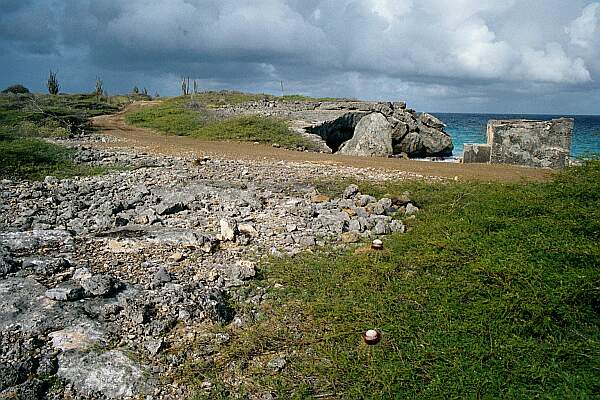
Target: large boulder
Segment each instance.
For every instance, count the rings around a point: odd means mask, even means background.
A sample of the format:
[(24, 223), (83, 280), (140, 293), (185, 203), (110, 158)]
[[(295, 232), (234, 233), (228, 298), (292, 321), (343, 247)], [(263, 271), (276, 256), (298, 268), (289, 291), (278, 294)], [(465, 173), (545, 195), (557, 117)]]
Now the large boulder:
[(435, 129), (442, 129), (446, 127), (446, 126), (442, 121), (435, 117), (427, 113), (421, 113), (419, 116), (419, 120), (422, 124)]
[(393, 154), (392, 139), (392, 135), (394, 131), (393, 126), (383, 114), (376, 112), (368, 115), (362, 118), (357, 125), (355, 129), (354, 136), (349, 140), (343, 144), (339, 151), (340, 154), (360, 156), (388, 156)]
[(451, 156), (454, 146), (451, 137), (442, 130), (434, 128), (421, 124), (420, 123), (418, 134), (422, 144), (421, 150), (415, 154), (407, 153), (410, 156)]

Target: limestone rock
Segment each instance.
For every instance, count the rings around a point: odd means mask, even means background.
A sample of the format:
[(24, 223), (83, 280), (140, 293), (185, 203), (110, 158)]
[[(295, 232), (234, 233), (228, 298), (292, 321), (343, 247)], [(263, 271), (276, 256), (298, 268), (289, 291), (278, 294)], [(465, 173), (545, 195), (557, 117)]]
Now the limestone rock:
[(231, 279), (238, 280), (244, 280), (252, 278), (256, 275), (255, 264), (248, 260), (240, 260), (234, 265), (230, 266), (228, 274)]
[(166, 283), (171, 281), (172, 280), (171, 276), (165, 267), (160, 267), (158, 271), (156, 273), (153, 278), (153, 281), (157, 283)]
[(119, 399), (147, 393), (149, 389), (146, 376), (147, 372), (140, 366), (119, 350), (113, 350), (102, 353), (92, 352), (66, 352), (59, 355), (59, 366), (58, 375), (72, 384), (83, 394), (92, 395), (98, 392), (110, 399)]
[(72, 235), (68, 231), (57, 229), (55, 230), (36, 230), (21, 232), (12, 232), (0, 233), (0, 245), (5, 245), (12, 253), (31, 253), (41, 248), (59, 248), (67, 246), (71, 247), (74, 243)]
[(249, 224), (239, 224), (238, 227), (239, 233), (250, 237), (258, 237), (259, 235), (258, 231), (256, 229), (253, 225)]
[(419, 212), (419, 208), (415, 206), (411, 203), (409, 203), (406, 205), (406, 209), (405, 214), (409, 216), (412, 215), (413, 215)]
[(87, 295), (92, 296), (101, 296), (105, 297), (111, 294), (119, 287), (119, 283), (112, 277), (102, 274), (94, 275), (86, 279), (82, 279), (80, 283)]
[(78, 324), (61, 330), (53, 332), (48, 335), (52, 341), (52, 345), (55, 349), (63, 351), (73, 350), (84, 351), (88, 350), (91, 346), (105, 346), (108, 342), (106, 334), (97, 323), (90, 321), (83, 321)]
[(442, 129), (446, 127), (446, 125), (440, 120), (434, 116), (430, 114), (426, 113), (421, 113), (419, 116), (419, 120), (423, 125), (436, 129)]
[(354, 136), (349, 140), (343, 144), (339, 151), (339, 154), (359, 156), (382, 156), (386, 157), (393, 154), (392, 139), (393, 127), (383, 114), (377, 113), (372, 113), (362, 118), (355, 129)]
[(410, 157), (448, 156), (452, 155), (453, 145), (451, 137), (441, 130), (429, 127), (421, 123), (418, 126), (418, 132), (412, 132), (407, 134), (401, 142), (394, 147), (395, 153), (405, 153)]
[(53, 302), (43, 295), (47, 289), (42, 285), (29, 278), (7, 278), (0, 281), (0, 330), (5, 330), (10, 326), (19, 325), (22, 331), (37, 334), (41, 334), (61, 327), (81, 317), (81, 313), (76, 302)]
[(61, 301), (75, 301), (83, 298), (84, 292), (83, 288), (79, 285), (73, 282), (65, 282), (58, 285), (54, 288), (50, 289), (45, 292), (45, 296), (52, 300)]
[(234, 221), (226, 219), (220, 219), (220, 240), (227, 241), (234, 241), (238, 230), (237, 223)]
[(359, 188), (357, 185), (353, 184), (350, 184), (344, 191), (342, 197), (345, 199), (350, 199), (354, 198), (358, 193), (359, 195)]

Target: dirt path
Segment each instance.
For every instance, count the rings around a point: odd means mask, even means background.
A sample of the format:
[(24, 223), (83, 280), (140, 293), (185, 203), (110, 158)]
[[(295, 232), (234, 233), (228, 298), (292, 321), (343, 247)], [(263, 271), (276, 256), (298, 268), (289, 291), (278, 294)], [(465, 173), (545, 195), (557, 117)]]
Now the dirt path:
[(370, 158), (303, 152), (276, 148), (266, 145), (249, 143), (205, 141), (189, 137), (165, 135), (149, 129), (135, 127), (127, 124), (124, 117), (126, 113), (161, 103), (158, 101), (134, 102), (119, 114), (94, 117), (93, 124), (105, 134), (119, 140), (109, 145), (117, 147), (134, 147), (155, 154), (204, 156), (240, 160), (265, 160), (315, 163), (322, 164), (325, 168), (330, 165), (377, 169), (389, 171), (405, 171), (427, 176), (436, 176), (471, 181), (497, 181), (508, 182), (549, 180), (554, 173), (549, 170), (502, 165), (467, 164), (447, 163), (381, 158)]

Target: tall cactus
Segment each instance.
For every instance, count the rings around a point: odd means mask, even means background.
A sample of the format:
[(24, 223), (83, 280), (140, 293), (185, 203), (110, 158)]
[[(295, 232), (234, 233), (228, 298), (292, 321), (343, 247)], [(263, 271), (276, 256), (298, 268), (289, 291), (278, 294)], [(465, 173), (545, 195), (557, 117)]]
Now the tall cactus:
[(94, 92), (97, 97), (100, 97), (104, 95), (103, 81), (98, 77), (96, 78), (95, 91), (96, 92)]
[(57, 72), (52, 72), (54, 71), (50, 70), (49, 75), (47, 82), (47, 86), (49, 94), (53, 95), (57, 95), (59, 93), (60, 87), (60, 86), (57, 79)]

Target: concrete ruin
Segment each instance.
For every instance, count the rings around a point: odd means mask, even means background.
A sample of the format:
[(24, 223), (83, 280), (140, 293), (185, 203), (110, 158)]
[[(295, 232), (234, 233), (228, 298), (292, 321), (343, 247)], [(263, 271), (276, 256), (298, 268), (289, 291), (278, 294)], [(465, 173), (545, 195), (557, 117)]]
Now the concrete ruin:
[(463, 163), (489, 163), (491, 160), (491, 150), (492, 146), (487, 144), (464, 144)]
[(520, 120), (489, 120), (487, 128), (487, 144), (465, 144), (465, 149), (463, 155), (463, 163), (484, 163), (509, 164), (543, 168), (562, 169), (569, 165), (570, 152), (574, 120), (570, 118), (561, 118), (548, 121)]

